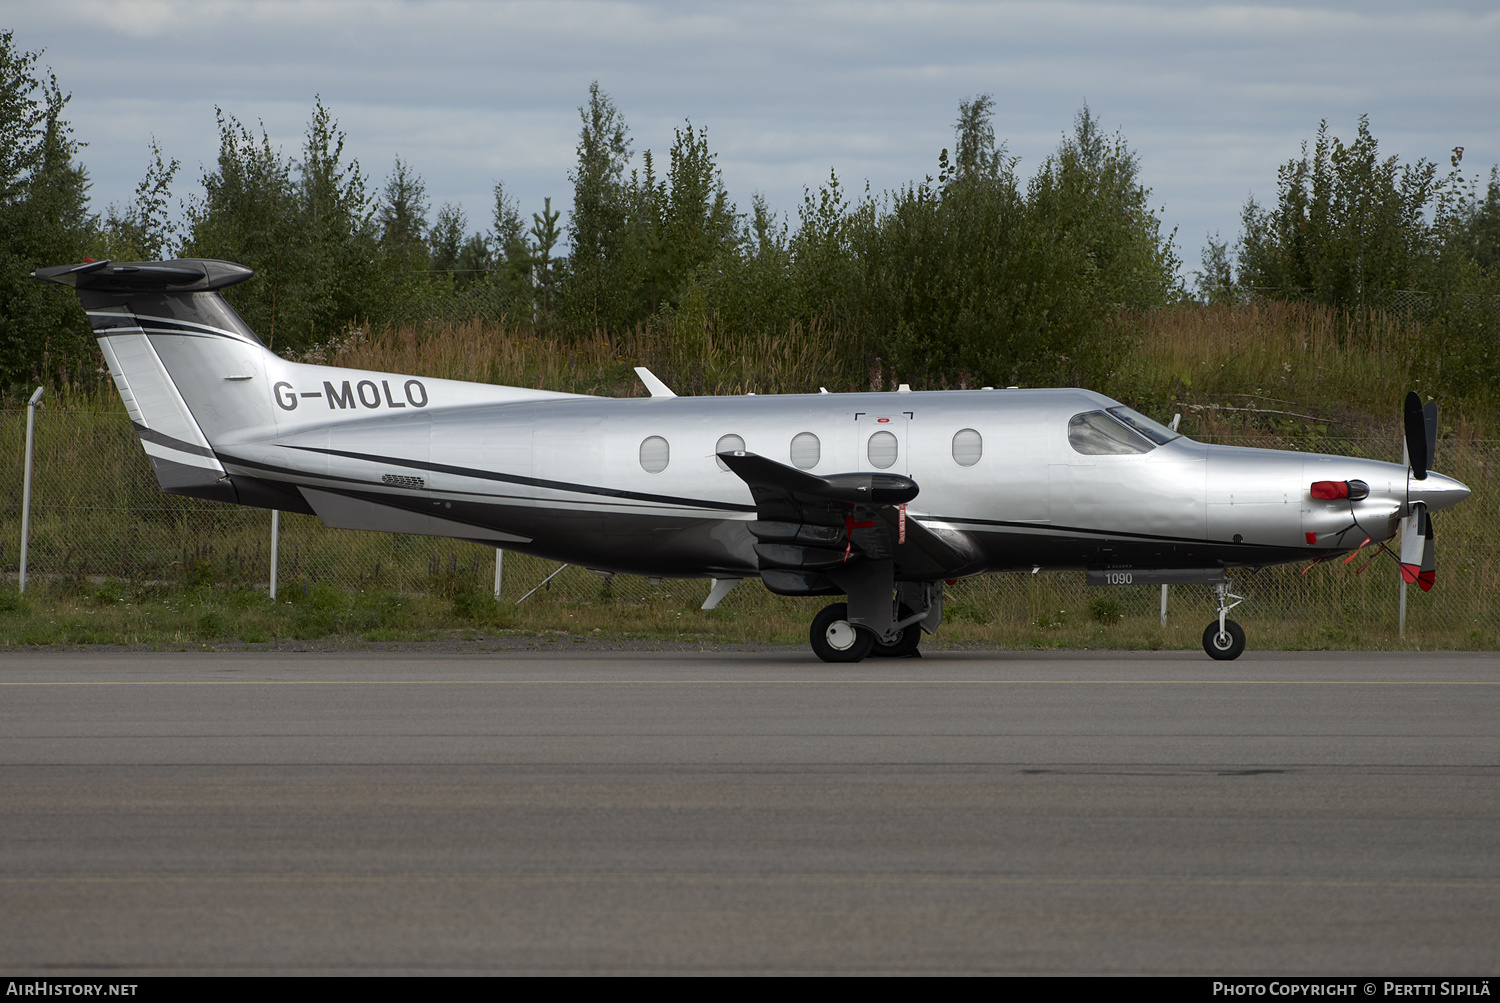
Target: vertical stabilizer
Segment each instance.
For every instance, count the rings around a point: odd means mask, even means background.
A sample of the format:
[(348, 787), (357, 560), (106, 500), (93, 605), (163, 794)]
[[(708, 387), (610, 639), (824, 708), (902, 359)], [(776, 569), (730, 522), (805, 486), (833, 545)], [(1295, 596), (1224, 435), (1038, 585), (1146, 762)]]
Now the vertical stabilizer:
[[(216, 291), (252, 276), (251, 269), (223, 261), (184, 260), (141, 264), (97, 262), (37, 270), (35, 278), (75, 287), (90, 319), (103, 356), (164, 491), (231, 502), (240, 501), (204, 430), (203, 419), (218, 416), (212, 406), (194, 406), (182, 396), (185, 383), (174, 378), (173, 369), (209, 367), (223, 372), (215, 382), (236, 377), (227, 370), (248, 369), (266, 350)], [(208, 388), (189, 386), (200, 394)]]

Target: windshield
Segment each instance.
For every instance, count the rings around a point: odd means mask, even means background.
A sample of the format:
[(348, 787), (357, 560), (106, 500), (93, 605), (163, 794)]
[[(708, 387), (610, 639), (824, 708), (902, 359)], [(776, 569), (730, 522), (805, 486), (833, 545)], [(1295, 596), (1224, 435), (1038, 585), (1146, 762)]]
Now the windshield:
[(1116, 406), (1108, 409), (1109, 413), (1158, 445), (1164, 444), (1182, 436), (1180, 434), (1157, 422), (1125, 406)]
[(1073, 416), (1069, 421), (1068, 432), (1069, 443), (1076, 452), (1086, 455), (1116, 455), (1148, 452), (1155, 447), (1152, 443), (1117, 419), (1103, 411), (1092, 411)]

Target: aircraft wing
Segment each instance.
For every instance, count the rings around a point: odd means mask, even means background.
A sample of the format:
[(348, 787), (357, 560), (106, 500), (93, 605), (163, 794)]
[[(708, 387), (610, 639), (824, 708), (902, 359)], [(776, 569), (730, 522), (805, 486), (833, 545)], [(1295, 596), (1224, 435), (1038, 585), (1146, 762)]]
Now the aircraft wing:
[(750, 526), (764, 581), (771, 590), (790, 595), (842, 593), (827, 574), (863, 560), (891, 560), (899, 580), (935, 580), (951, 576), (973, 561), (971, 557), (906, 515), (905, 505), (919, 494), (918, 484), (904, 475), (888, 473), (850, 473), (819, 476), (751, 453), (737, 451), (718, 454), (720, 459), (750, 487), (758, 517)]

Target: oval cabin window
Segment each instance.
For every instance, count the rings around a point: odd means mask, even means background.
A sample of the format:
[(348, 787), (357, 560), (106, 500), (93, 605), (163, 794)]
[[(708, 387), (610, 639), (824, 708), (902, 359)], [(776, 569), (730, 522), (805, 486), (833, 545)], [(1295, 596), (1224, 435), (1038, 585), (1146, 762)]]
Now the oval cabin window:
[(806, 470), (815, 467), (820, 460), (821, 447), (819, 438), (811, 432), (803, 432), (796, 435), (791, 442), (790, 452), (793, 465), (800, 469)]
[(868, 441), (867, 450), (868, 459), (873, 466), (882, 469), (888, 468), (895, 464), (898, 457), (898, 440), (893, 433), (886, 431), (880, 431), (871, 435)]
[(977, 430), (970, 428), (965, 428), (955, 434), (952, 443), (952, 454), (955, 461), (961, 466), (968, 467), (975, 465), (982, 458), (982, 437)]
[(669, 461), (669, 446), (667, 440), (660, 436), (650, 436), (641, 442), (640, 451), (640, 461), (642, 468), (651, 473), (659, 473), (667, 468)]
[(715, 461), (721, 470), (728, 471), (729, 467), (717, 454), (727, 452), (745, 451), (745, 440), (737, 434), (727, 434), (720, 437), (715, 446)]

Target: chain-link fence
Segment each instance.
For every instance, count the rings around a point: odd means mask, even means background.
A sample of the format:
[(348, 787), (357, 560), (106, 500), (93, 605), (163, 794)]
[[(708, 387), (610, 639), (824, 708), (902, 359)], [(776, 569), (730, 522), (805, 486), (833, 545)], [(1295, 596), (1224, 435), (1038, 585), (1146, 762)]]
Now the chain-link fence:
[[(1443, 296), (1426, 291), (1399, 289), (1369, 289), (1358, 294), (1354, 302), (1348, 304), (1356, 321), (1362, 312), (1377, 311), (1422, 321), (1429, 320), (1438, 309), (1445, 309), (1477, 313), (1484, 312), (1491, 316), (1500, 308), (1500, 297), (1481, 293), (1456, 293)], [(1312, 288), (1248, 286), (1238, 290), (1237, 297), (1242, 302), (1293, 301), (1317, 301), (1318, 290)]]
[[(129, 421), (122, 413), (43, 409), (37, 411), (28, 577), (39, 582), (60, 578), (145, 583), (267, 587), (270, 573), (270, 512), (162, 494)], [(472, 543), (430, 537), (327, 529), (311, 516), (283, 512), (280, 517), (279, 582), (282, 591), (324, 585), (342, 589), (437, 595), (488, 592), (494, 588), (496, 551)], [(1500, 510), (1491, 487), (1500, 441), (1441, 441), (1436, 466), (1468, 484), (1475, 494), (1466, 502), (1436, 519), (1440, 587), (1409, 596), (1409, 623), (1419, 627), (1493, 635), (1500, 627), (1492, 598), (1500, 589)], [(1354, 573), (1374, 552), (1368, 549), (1349, 566), (1289, 566), (1233, 575), (1235, 590), (1248, 598), (1257, 622), (1278, 618), (1313, 624), (1395, 623), (1398, 586), (1394, 562), (1377, 556), (1366, 573)], [(1037, 625), (1066, 617), (1156, 616), (1160, 594), (1154, 586), (1087, 588), (1080, 574), (987, 575), (949, 587), (946, 620)], [(504, 556), (501, 601), (534, 603), (697, 607), (709, 592), (707, 580), (649, 580), (632, 576), (607, 576), (511, 552)], [(0, 411), (0, 570), (12, 583), (18, 575), (25, 411)], [(1372, 439), (1286, 440), (1265, 436), (1233, 438), (1233, 444), (1310, 450), (1400, 461), (1399, 443)], [(727, 613), (806, 608), (807, 616), (827, 599), (790, 600), (771, 595), (754, 581), (732, 591), (719, 607)], [(1174, 587), (1172, 609), (1201, 620), (1213, 607), (1207, 586)]]

